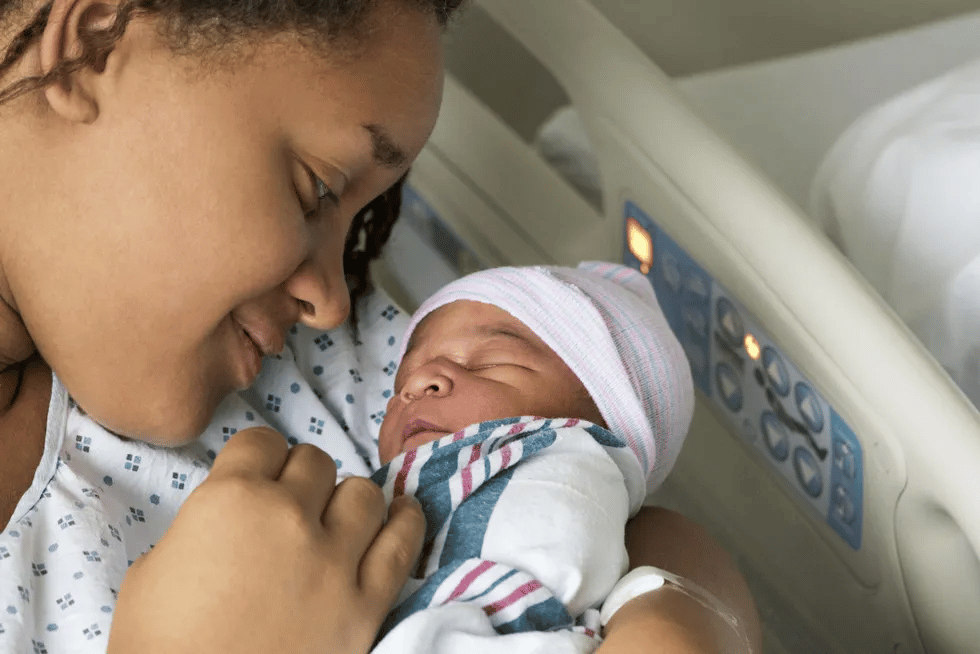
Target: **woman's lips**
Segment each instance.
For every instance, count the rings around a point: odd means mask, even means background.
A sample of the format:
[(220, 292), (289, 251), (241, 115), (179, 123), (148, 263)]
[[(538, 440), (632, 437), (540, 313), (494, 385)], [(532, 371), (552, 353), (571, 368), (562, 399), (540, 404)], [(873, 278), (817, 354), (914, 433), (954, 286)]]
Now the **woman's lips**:
[(263, 356), (262, 350), (249, 334), (237, 321), (233, 320), (233, 324), (238, 337), (239, 351), (238, 389), (243, 390), (251, 386), (261, 371)]

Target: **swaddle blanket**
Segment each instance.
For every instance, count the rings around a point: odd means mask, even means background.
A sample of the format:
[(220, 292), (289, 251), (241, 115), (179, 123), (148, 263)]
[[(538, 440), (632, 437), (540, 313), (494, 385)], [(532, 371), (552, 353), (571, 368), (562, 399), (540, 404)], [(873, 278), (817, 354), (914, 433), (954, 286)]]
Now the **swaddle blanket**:
[(373, 475), (388, 499), (407, 493), (420, 500), (428, 522), (425, 543), (416, 578), (410, 581), (383, 628), (376, 652), (590, 652), (598, 645), (598, 606), (628, 567), (623, 534), (631, 505), (620, 464), (627, 443), (602, 427), (581, 420), (518, 417), (476, 424), (399, 456)]

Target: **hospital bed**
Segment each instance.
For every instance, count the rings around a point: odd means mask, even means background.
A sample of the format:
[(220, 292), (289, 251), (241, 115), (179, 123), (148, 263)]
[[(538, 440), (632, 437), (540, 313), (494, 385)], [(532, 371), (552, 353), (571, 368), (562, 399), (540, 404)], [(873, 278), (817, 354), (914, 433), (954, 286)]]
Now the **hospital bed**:
[[(444, 106), (436, 132), (412, 169), (402, 225), (388, 250), (383, 283), (409, 308), (454, 276), (485, 266), (545, 263), (573, 264), (585, 259), (624, 261), (646, 273), (691, 361), (698, 406), (687, 443), (671, 477), (650, 499), (705, 523), (736, 558), (760, 606), (767, 651), (793, 653), (968, 653), (980, 649), (980, 415), (903, 324), (798, 208), (821, 151), (864, 106), (957, 62), (937, 60), (899, 81), (859, 67), (854, 52), (851, 71), (883, 82), (875, 95), (803, 109), (826, 119), (824, 127), (792, 140), (806, 146), (801, 157), (771, 146), (776, 129), (751, 129), (758, 112), (724, 109), (722, 100), (740, 90), (750, 97), (768, 69), (787, 103), (802, 102), (797, 76), (815, 60), (798, 60), (799, 68), (742, 68), (734, 78), (700, 76), (677, 85), (585, 0), (481, 0), (478, 7), (521, 43), (558, 80), (579, 115), (601, 172), (601, 208), (578, 193), (472, 91), (451, 77), (447, 80)], [(766, 123), (796, 133), (791, 114), (775, 101)]]

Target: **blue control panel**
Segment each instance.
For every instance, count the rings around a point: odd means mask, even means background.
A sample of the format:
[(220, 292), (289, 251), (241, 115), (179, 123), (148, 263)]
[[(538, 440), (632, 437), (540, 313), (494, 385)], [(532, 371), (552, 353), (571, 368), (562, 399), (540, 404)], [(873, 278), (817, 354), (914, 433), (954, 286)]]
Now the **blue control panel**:
[(797, 500), (817, 513), (852, 548), (860, 550), (863, 518), (863, 453), (854, 432), (812, 384), (751, 317), (742, 305), (632, 202), (625, 203), (625, 262), (650, 278), (665, 315), (688, 356), (695, 384), (716, 404), (731, 427), (796, 491)]

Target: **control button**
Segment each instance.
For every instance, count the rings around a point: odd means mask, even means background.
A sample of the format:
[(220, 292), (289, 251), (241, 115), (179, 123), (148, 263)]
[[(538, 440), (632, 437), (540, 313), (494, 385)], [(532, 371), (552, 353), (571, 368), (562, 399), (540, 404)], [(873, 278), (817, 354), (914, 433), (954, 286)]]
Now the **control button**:
[(788, 458), (789, 450), (789, 441), (785, 427), (775, 414), (767, 411), (762, 416), (761, 423), (761, 427), (767, 449), (772, 457), (780, 462), (784, 461)]
[(794, 466), (798, 480), (808, 495), (814, 498), (819, 497), (822, 491), (822, 482), (820, 470), (816, 460), (809, 450), (798, 446), (794, 452)]
[(857, 513), (855, 505), (849, 492), (842, 486), (838, 484), (835, 488), (833, 496), (833, 509), (838, 519), (847, 524), (853, 524)]
[(682, 344), (682, 346), (694, 372), (701, 374), (707, 373), (707, 358), (703, 349), (693, 342), (690, 338), (686, 338)]
[(721, 399), (728, 408), (733, 412), (737, 412), (741, 410), (743, 401), (740, 379), (735, 371), (726, 363), (720, 363), (716, 368), (716, 380)]
[(685, 285), (688, 291), (697, 297), (699, 300), (704, 301), (709, 297), (709, 290), (706, 282), (700, 275), (692, 274), (687, 279)]
[(685, 322), (694, 333), (701, 337), (707, 337), (707, 325), (708, 319), (704, 312), (693, 306), (688, 305), (684, 308), (683, 313)]
[(774, 389), (779, 395), (784, 397), (788, 395), (789, 391), (789, 377), (785, 365), (777, 351), (772, 346), (766, 346), (763, 351), (763, 364), (768, 378)]
[(815, 432), (819, 432), (823, 429), (824, 423), (823, 413), (819, 401), (810, 386), (803, 382), (799, 382), (795, 388), (795, 399), (801, 415), (811, 430)]
[(855, 479), (856, 475), (856, 458), (849, 444), (843, 441), (836, 441), (834, 448), (834, 462), (841, 470), (845, 478), (851, 480)]
[(718, 300), (717, 309), (717, 318), (728, 343), (735, 347), (741, 347), (744, 336), (744, 327), (741, 319), (731, 301), (726, 298), (722, 298)]
[(681, 281), (681, 275), (676, 258), (672, 254), (666, 253), (662, 259), (661, 269), (664, 278), (667, 283), (675, 292), (679, 292)]

